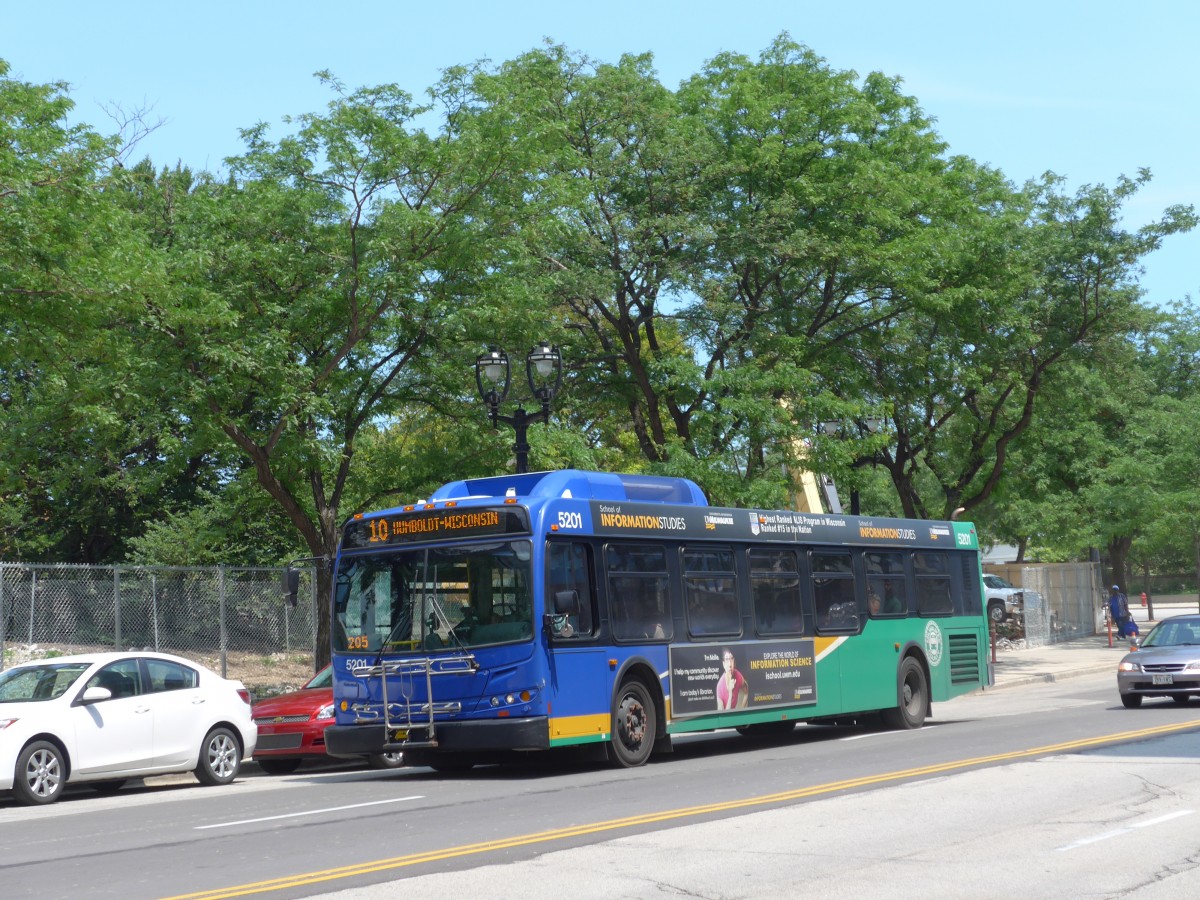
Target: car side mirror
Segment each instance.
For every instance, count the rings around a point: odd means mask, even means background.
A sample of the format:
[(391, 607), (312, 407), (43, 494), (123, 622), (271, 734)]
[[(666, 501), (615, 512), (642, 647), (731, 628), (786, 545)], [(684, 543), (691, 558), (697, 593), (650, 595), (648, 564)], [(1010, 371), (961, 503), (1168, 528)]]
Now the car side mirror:
[(89, 705), (108, 700), (112, 698), (112, 691), (108, 688), (97, 686), (87, 687), (77, 700), (81, 705)]

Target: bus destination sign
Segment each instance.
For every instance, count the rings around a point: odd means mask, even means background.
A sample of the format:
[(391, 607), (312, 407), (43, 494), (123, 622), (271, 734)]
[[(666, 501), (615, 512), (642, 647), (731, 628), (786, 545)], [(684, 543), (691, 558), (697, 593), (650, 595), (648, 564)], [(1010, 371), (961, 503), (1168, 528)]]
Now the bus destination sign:
[(525, 509), (509, 507), (475, 509), (442, 508), (351, 520), (345, 527), (343, 545), (348, 548), (428, 542), (460, 538), (530, 534), (530, 527)]

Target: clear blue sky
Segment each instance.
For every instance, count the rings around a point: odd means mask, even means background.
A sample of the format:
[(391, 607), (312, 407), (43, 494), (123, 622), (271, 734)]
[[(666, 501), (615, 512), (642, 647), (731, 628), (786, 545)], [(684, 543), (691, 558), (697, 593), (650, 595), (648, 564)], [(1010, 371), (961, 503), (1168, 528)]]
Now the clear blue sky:
[[(1049, 169), (1068, 178), (1071, 189), (1086, 183), (1113, 184), (1118, 176), (1149, 167), (1155, 178), (1127, 208), (1129, 227), (1145, 224), (1175, 202), (1200, 206), (1200, 69), (1194, 57), (1200, 33), (1200, 3), (1195, 0), (1090, 0), (1007, 0), (1003, 3), (793, 0), (544, 2), (444, 0), (440, 3), (369, 0), (343, 4), (310, 0), (183, 3), (168, 0), (101, 3), (87, 0), (0, 0), (0, 54), (21, 81), (68, 81), (79, 119), (108, 134), (116, 129), (101, 107), (152, 108), (151, 117), (167, 121), (140, 146), (160, 167), (180, 160), (194, 168), (220, 171), (224, 157), (241, 152), (238, 129), (263, 120), (280, 137), (282, 116), (322, 110), (331, 96), (311, 75), (326, 68), (350, 87), (394, 82), (419, 97), (445, 67), (486, 58), (498, 63), (551, 39), (601, 61), (616, 61), (622, 53), (652, 52), (662, 82), (672, 89), (717, 53), (728, 50), (755, 57), (783, 30), (839, 68), (901, 76), (952, 151), (995, 165), (1018, 184)], [(1200, 297), (1200, 232), (1168, 238), (1160, 251), (1148, 257), (1142, 282), (1150, 301), (1162, 305), (1185, 296)]]

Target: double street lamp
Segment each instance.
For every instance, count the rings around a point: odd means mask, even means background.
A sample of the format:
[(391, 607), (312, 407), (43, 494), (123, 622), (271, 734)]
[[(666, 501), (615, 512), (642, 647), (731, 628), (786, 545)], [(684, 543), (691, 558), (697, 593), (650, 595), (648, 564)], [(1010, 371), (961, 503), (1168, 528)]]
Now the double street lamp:
[(499, 410), (502, 403), (506, 400), (511, 382), (510, 360), (505, 352), (494, 347), (477, 357), (475, 364), (476, 379), (480, 395), (487, 407), (490, 420), (494, 428), (500, 422), (512, 427), (515, 432), (514, 449), (517, 475), (527, 472), (527, 460), (530, 447), (527, 441), (527, 430), (530, 423), (548, 422), (551, 402), (561, 386), (562, 378), (562, 360), (558, 349), (545, 342), (540, 342), (526, 355), (526, 374), (531, 395), (542, 406), (539, 411), (527, 412), (520, 404), (512, 415), (502, 415)]
[[(867, 417), (861, 420), (855, 420), (854, 424), (857, 428), (860, 436), (876, 434), (882, 431), (884, 426), (884, 419), (876, 417)], [(846, 440), (851, 438), (844, 423), (840, 421), (825, 421), (820, 424), (820, 430), (829, 437), (836, 437)], [(857, 486), (851, 489), (851, 515), (860, 515), (860, 498)], [(852, 466), (857, 467), (863, 460), (870, 461), (873, 466), (878, 456), (874, 453), (868, 456), (856, 458)]]

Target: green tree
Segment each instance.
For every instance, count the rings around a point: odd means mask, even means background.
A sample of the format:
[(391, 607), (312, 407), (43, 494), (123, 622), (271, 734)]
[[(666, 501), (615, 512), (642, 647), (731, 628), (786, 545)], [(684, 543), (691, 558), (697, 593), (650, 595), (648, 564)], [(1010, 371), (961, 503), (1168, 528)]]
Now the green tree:
[(1143, 171), (1136, 180), (1120, 179), (1116, 187), (1086, 186), (1070, 197), (1061, 193), (1056, 177), (1026, 188), (1026, 199), (1014, 198), (1008, 205), (1027, 219), (1017, 227), (1011, 215), (998, 217), (998, 231), (983, 223), (970, 231), (971, 251), (959, 263), (981, 271), (961, 282), (941, 314), (915, 316), (900, 329), (888, 332), (880, 354), (862, 369), (874, 375), (874, 386), (891, 410), (890, 445), (882, 456), (907, 515), (948, 517), (957, 507), (970, 511), (986, 501), (1002, 477), (1012, 445), (1032, 424), (1039, 395), (1053, 371), (1086, 355), (1090, 348), (1129, 333), (1142, 321), (1136, 281), (1141, 258), (1158, 247), (1165, 236), (1195, 225), (1191, 208), (1171, 207), (1160, 220), (1131, 233), (1120, 226), (1123, 205), (1150, 177)]
[[(958, 196), (952, 170), (942, 157), (945, 146), (913, 98), (902, 94), (898, 81), (874, 72), (861, 79), (853, 72), (837, 72), (812, 51), (781, 36), (755, 62), (735, 54), (721, 54), (681, 88), (684, 105), (708, 139), (709, 155), (701, 174), (703, 204), (697, 211), (708, 239), (696, 249), (692, 287), (701, 301), (684, 311), (693, 340), (709, 361), (699, 410), (708, 413), (703, 453), (727, 446), (745, 455), (744, 470), (757, 479), (802, 462), (787, 451), (824, 419), (856, 420), (886, 411), (892, 397), (856, 376), (890, 328), (917, 309), (952, 229), (962, 227), (961, 217), (946, 219), (947, 195)], [(841, 478), (880, 445), (851, 426), (837, 442), (818, 439), (809, 463)]]
[(1144, 569), (1165, 564), (1177, 572), (1192, 565), (1200, 491), (1195, 478), (1199, 464), (1194, 441), (1188, 438), (1198, 410), (1197, 369), (1200, 335), (1194, 310), (1180, 304), (1171, 314), (1143, 308), (1141, 328), (1100, 343), (1048, 376), (1034, 424), (1015, 444), (1013, 456), (992, 500), (983, 507), (983, 528), (1004, 540), (1031, 546), (1041, 559), (1074, 559), (1086, 554), (1089, 547), (1102, 549), (1111, 569), (1105, 579), (1129, 587), (1133, 560), (1139, 560)]
[(786, 488), (782, 463), (795, 462), (790, 447), (828, 408), (858, 407), (821, 388), (817, 373), (854, 363), (853, 350), (908, 303), (897, 269), (922, 278), (916, 262), (931, 244), (930, 215), (944, 176), (940, 142), (914, 103), (891, 80), (873, 74), (859, 86), (853, 73), (833, 72), (817, 55), (781, 36), (756, 62), (734, 54), (721, 55), (674, 95), (658, 82), (649, 56), (626, 56), (615, 66), (598, 65), (553, 46), (501, 68), (498, 97), (521, 108), (520, 118), (541, 133), (546, 172), (538, 199), (552, 214), (524, 231), (535, 283), (579, 330), (573, 389), (588, 389), (598, 444), (620, 447), (628, 463), (700, 477), (721, 501), (779, 502)]
[[(246, 131), (248, 152), (230, 161), (232, 177), (226, 184), (202, 178), (183, 195), (162, 191), (145, 222), (166, 268), (169, 291), (145, 298), (139, 329), (157, 376), (170, 372), (169, 391), (205, 446), (232, 451), (314, 558), (331, 559), (348, 502), (353, 509), (383, 487), (372, 478), (356, 489), (352, 467), (360, 437), (386, 426), (409, 427), (414, 408), (439, 405), (437, 356), (445, 347), (486, 329), (487, 315), (469, 301), (481, 296), (506, 232), (496, 205), (518, 149), (488, 116), (476, 114), (468, 72), (458, 72), (431, 93), (431, 102), (444, 104), (444, 127), (429, 136), (414, 123), (429, 110), (392, 85), (347, 92), (327, 77), (336, 95), (325, 114), (300, 116), (294, 133), (272, 143), (263, 125)], [(439, 433), (425, 457), (438, 450), (443, 474), (467, 467), (476, 446), (471, 442), (446, 442)], [(431, 473), (429, 467), (410, 468), (407, 456), (387, 458), (389, 490), (414, 489)], [(328, 645), (328, 569), (322, 569), (319, 648)], [(246, 524), (250, 536), (277, 522), (274, 516)]]
[(153, 291), (156, 271), (121, 201), (130, 175), (117, 164), (118, 141), (67, 121), (73, 105), (63, 84), (32, 85), (9, 78), (7, 65), (0, 60), (0, 314), (0, 419), (0, 554), (35, 559), (106, 562), (122, 559), (126, 540), (170, 498), (190, 493), (203, 479), (196, 479), (198, 461), (176, 453), (177, 464), (164, 464), (171, 449), (171, 400), (160, 393), (140, 394), (131, 389), (130, 369), (149, 369), (129, 326), (138, 316), (134, 291)]

